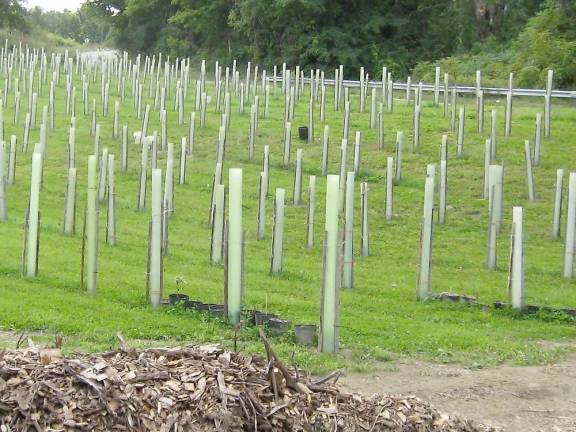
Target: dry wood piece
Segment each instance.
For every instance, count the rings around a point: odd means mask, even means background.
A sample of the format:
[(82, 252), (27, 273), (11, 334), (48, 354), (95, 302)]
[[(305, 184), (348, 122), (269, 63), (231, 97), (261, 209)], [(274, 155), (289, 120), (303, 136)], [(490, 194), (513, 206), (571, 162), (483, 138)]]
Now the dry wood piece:
[(474, 424), (464, 419), (442, 415), (418, 398), (380, 395), (368, 398), (342, 392), (332, 385), (303, 378), (280, 361), (264, 337), (269, 359), (224, 351), (216, 346), (194, 346), (174, 348), (138, 350), (130, 349), (120, 334), (121, 350), (98, 355), (81, 354), (66, 358), (52, 352), (46, 362), (46, 352), (36, 347), (0, 352), (0, 431), (7, 431), (87, 430), (94, 431), (414, 431), (493, 431), (490, 427)]

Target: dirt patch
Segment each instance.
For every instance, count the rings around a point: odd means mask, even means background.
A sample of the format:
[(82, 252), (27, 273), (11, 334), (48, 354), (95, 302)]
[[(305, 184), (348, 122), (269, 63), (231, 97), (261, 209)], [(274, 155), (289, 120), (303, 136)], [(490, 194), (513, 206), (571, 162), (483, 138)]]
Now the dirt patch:
[(484, 423), (488, 423), (510, 432), (555, 432), (576, 431), (576, 354), (570, 354), (563, 361), (552, 365), (519, 367), (508, 366), (486, 369), (473, 370), (452, 366), (440, 365), (417, 361), (398, 361), (396, 370), (384, 370), (369, 374), (352, 374), (342, 378), (340, 382), (344, 388), (365, 394), (381, 393), (394, 394), (410, 394), (426, 400), (442, 411), (453, 413)]

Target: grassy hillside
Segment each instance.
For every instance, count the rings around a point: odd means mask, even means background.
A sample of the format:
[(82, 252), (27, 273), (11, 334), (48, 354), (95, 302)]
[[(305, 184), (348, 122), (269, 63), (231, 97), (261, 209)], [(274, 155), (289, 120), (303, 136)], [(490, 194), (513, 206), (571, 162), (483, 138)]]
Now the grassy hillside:
[[(351, 90), (351, 133), (363, 131), (361, 179), (369, 182), (371, 257), (359, 257), (359, 181), (356, 186), (355, 289), (341, 292), (341, 324), (342, 356), (326, 356), (295, 346), (290, 335), (273, 341), (285, 355), (295, 350), (294, 362), (317, 371), (346, 364), (362, 369), (372, 362), (398, 354), (480, 366), (509, 360), (521, 363), (545, 362), (560, 353), (543, 347), (541, 340), (566, 341), (576, 336), (573, 320), (548, 314), (526, 315), (465, 305), (415, 301), (417, 263), (426, 163), (438, 163), (441, 134), (450, 134), (448, 218), (445, 226), (434, 225), (432, 285), (435, 292), (450, 291), (477, 296), (483, 304), (506, 299), (507, 269), (512, 205), (525, 206), (526, 302), (557, 307), (576, 307), (574, 282), (561, 277), (563, 242), (550, 239), (553, 190), (556, 168), (576, 169), (576, 157), (573, 151), (575, 107), (555, 103), (552, 116), (552, 137), (544, 141), (541, 165), (535, 168), (537, 202), (527, 203), (523, 139), (532, 139), (535, 114), (544, 108), (540, 100), (515, 100), (512, 137), (504, 138), (504, 108), (501, 100), (487, 100), (485, 134), (476, 133), (475, 100), (460, 98), (457, 105), (466, 105), (466, 135), (463, 158), (456, 158), (455, 138), (441, 108), (426, 98), (423, 103), (421, 153), (411, 154), (412, 108), (403, 102), (404, 94), (396, 93), (394, 113), (385, 113), (385, 151), (377, 151), (376, 129), (369, 129), (369, 112), (359, 113), (359, 97)], [(15, 185), (8, 188), (9, 220), (0, 224), (0, 327), (62, 334), (69, 349), (103, 350), (115, 345), (115, 333), (120, 330), (129, 339), (147, 343), (221, 342), (230, 346), (234, 331), (217, 319), (173, 307), (155, 311), (148, 306), (145, 291), (149, 205), (144, 213), (136, 211), (140, 150), (131, 143), (128, 173), (119, 171), (120, 141), (112, 139), (112, 113), (117, 94), (116, 78), (112, 77), (109, 115), (105, 118), (98, 103), (97, 116), (102, 128), (102, 145), (116, 155), (118, 246), (105, 246), (105, 203), (101, 203), (98, 293), (92, 298), (80, 290), (81, 230), (86, 198), (87, 156), (94, 150), (90, 131), (91, 115), (83, 116), (81, 93), (77, 93), (77, 160), (78, 174), (77, 235), (62, 236), (69, 117), (65, 111), (65, 76), (56, 89), (56, 125), (49, 133), (42, 191), (39, 277), (25, 280), (20, 274), (23, 233), (22, 223), (29, 196), (31, 153), (20, 153), (27, 97), (23, 97), (19, 123), (13, 124), (13, 91), (9, 95), (5, 110), (5, 139), (15, 133), (19, 144)], [(254, 161), (247, 160), (249, 104), (244, 115), (238, 114), (238, 99), (234, 97), (225, 166), (244, 168), (244, 226), (246, 230), (245, 307), (276, 312), (296, 323), (319, 323), (325, 179), (320, 174), (321, 128), (316, 108), (316, 135), (313, 145), (297, 141), (297, 127), (307, 123), (307, 86), (293, 121), (292, 166), (282, 168), (283, 97), (278, 90), (271, 99), (268, 119), (261, 113)], [(165, 295), (176, 290), (176, 277), (185, 278), (184, 292), (204, 302), (222, 303), (223, 268), (209, 265), (210, 231), (208, 220), (219, 118), (212, 103), (208, 108), (206, 128), (201, 129), (197, 120), (195, 151), (188, 165), (188, 184), (175, 187), (175, 213), (170, 222), (170, 253), (165, 259)], [(309, 174), (319, 175), (314, 249), (305, 249), (306, 207), (286, 206), (284, 272), (275, 278), (269, 275), (273, 194), (276, 187), (286, 187), (288, 200), (292, 198), (293, 166), (297, 147), (304, 148), (305, 191)], [(485, 262), (488, 203), (482, 199), (483, 152), (490, 109), (498, 111), (498, 159), (505, 162), (504, 228), (498, 242), (498, 271), (486, 271)], [(386, 158), (393, 155), (397, 129), (406, 132), (403, 180), (396, 186), (394, 220), (384, 221), (384, 185)], [(267, 239), (256, 241), (256, 216), (261, 152), (266, 143), (271, 149), (270, 195), (267, 202)], [(338, 173), (342, 112), (332, 111), (332, 90), (328, 91), (326, 120), (331, 138), (329, 172)], [(127, 79), (127, 99), (121, 110), (121, 124), (129, 124), (129, 136), (140, 128)], [(187, 134), (188, 124), (178, 126), (172, 98), (167, 104), (169, 141), (176, 143)], [(247, 325), (239, 332), (240, 350), (260, 350), (256, 328)], [(38, 142), (41, 107), (47, 103), (49, 82), (39, 99), (38, 119), (29, 142)], [(90, 86), (90, 97), (100, 101), (100, 74)], [(153, 110), (149, 131), (159, 130), (159, 111)], [(185, 113), (194, 110), (194, 85), (190, 87)], [(160, 153), (160, 166), (164, 169), (165, 153)], [(146, 103), (154, 103), (145, 89)]]
[(6, 38), (12, 43), (17, 40), (18, 45), (21, 41), (23, 47), (28, 46), (34, 49), (39, 49), (44, 48), (50, 52), (60, 52), (66, 49), (73, 49), (82, 48), (82, 45), (70, 39), (67, 39), (55, 34), (40, 28), (34, 28), (29, 31), (31, 32), (24, 33), (15, 29), (0, 29), (0, 38), (3, 42)]

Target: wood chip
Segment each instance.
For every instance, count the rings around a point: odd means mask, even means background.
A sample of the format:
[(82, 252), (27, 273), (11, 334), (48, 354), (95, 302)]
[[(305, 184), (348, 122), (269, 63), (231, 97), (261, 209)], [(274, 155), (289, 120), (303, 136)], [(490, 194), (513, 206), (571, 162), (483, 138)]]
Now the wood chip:
[(336, 430), (346, 432), (369, 431), (468, 432), (495, 431), (491, 427), (477, 424), (458, 417), (445, 416), (417, 398), (382, 395), (367, 397), (342, 392), (327, 380), (312, 382), (281, 363), (267, 341), (268, 360), (224, 351), (212, 345), (141, 350), (131, 349), (123, 338), (119, 337), (121, 350), (99, 354), (81, 354), (64, 359), (60, 352), (31, 348), (4, 351), (0, 357), (0, 432), (53, 430), (128, 431), (251, 431), (307, 431)]

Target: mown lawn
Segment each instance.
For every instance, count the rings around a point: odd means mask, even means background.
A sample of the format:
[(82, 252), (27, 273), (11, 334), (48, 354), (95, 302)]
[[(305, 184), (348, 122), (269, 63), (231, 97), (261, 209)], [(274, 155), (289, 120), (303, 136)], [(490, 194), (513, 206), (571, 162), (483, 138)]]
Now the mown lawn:
[[(346, 365), (361, 369), (376, 361), (404, 355), (482, 366), (510, 360), (522, 364), (553, 360), (561, 352), (543, 347), (540, 340), (571, 341), (576, 335), (574, 320), (548, 314), (520, 315), (507, 311), (430, 301), (416, 302), (417, 261), (426, 164), (438, 162), (442, 133), (449, 133), (449, 181), (447, 225), (434, 227), (432, 285), (435, 292), (449, 291), (476, 296), (482, 304), (505, 299), (512, 205), (525, 206), (526, 299), (529, 304), (576, 308), (576, 284), (562, 277), (563, 241), (550, 239), (553, 191), (557, 167), (570, 171), (576, 169), (575, 138), (576, 111), (573, 105), (554, 101), (551, 138), (544, 139), (541, 164), (535, 170), (537, 202), (527, 203), (523, 139), (533, 139), (535, 113), (543, 110), (543, 101), (515, 98), (512, 137), (504, 138), (504, 100), (487, 100), (484, 135), (476, 131), (475, 99), (459, 98), (458, 105), (466, 104), (466, 134), (463, 158), (456, 158), (456, 140), (442, 109), (426, 98), (423, 104), (420, 154), (411, 154), (412, 106), (404, 105), (404, 93), (397, 92), (393, 114), (385, 113), (385, 149), (377, 151), (377, 129), (369, 129), (369, 98), (365, 114), (358, 113), (359, 98), (356, 91), (351, 91), (351, 137), (359, 129), (363, 134), (361, 179), (369, 182), (371, 257), (359, 257), (359, 181), (356, 188), (355, 289), (341, 292), (341, 356), (322, 355), (295, 345), (291, 336), (273, 339), (279, 351), (304, 367), (317, 371)], [(218, 341), (232, 346), (233, 331), (221, 321), (174, 307), (156, 311), (148, 307), (145, 291), (149, 205), (144, 213), (136, 211), (140, 149), (131, 142), (128, 173), (119, 171), (120, 141), (112, 139), (113, 104), (117, 100), (116, 79), (112, 77), (109, 115), (104, 117), (98, 104), (98, 120), (102, 128), (102, 142), (116, 157), (118, 246), (105, 245), (105, 203), (101, 203), (98, 293), (93, 298), (80, 290), (81, 230), (86, 197), (87, 159), (94, 146), (90, 131), (91, 115), (82, 115), (81, 82), (77, 79), (77, 144), (78, 188), (77, 235), (69, 237), (62, 235), (69, 118), (65, 111), (64, 75), (56, 91), (56, 127), (49, 132), (41, 204), (40, 269), (35, 280), (21, 277), (23, 220), (28, 199), (31, 153), (18, 153), (15, 185), (8, 188), (9, 220), (0, 224), (0, 324), (1, 328), (63, 334), (67, 349), (100, 350), (114, 346), (117, 330), (136, 343), (168, 344)], [(282, 168), (283, 97), (279, 89), (270, 101), (270, 117), (263, 118), (263, 93), (255, 159), (248, 161), (249, 103), (243, 116), (238, 113), (238, 98), (232, 97), (233, 113), (227, 143), (225, 168), (244, 168), (244, 226), (246, 230), (245, 307), (274, 311), (296, 323), (319, 323), (325, 179), (321, 177), (320, 166), (322, 126), (317, 106), (314, 144), (297, 141), (297, 126), (307, 125), (308, 93), (307, 86), (293, 121), (292, 166)], [(180, 275), (187, 281), (182, 290), (194, 299), (221, 304), (223, 293), (223, 268), (209, 265), (210, 235), (208, 216), (220, 114), (210, 104), (205, 129), (200, 129), (198, 112), (194, 155), (188, 164), (188, 183), (175, 189), (175, 213), (170, 222), (170, 253), (165, 259), (165, 295), (176, 290), (175, 278)], [(316, 242), (314, 249), (305, 249), (306, 206), (286, 206), (284, 273), (273, 277), (269, 273), (274, 188), (284, 187), (291, 201), (296, 148), (304, 148), (304, 199), (310, 174), (318, 175)], [(491, 108), (498, 110), (498, 160), (505, 161), (504, 224), (498, 243), (498, 271), (485, 270), (488, 205), (482, 198), (483, 152)], [(384, 185), (386, 158), (393, 155), (396, 130), (406, 132), (403, 179), (395, 188), (394, 220), (384, 220)], [(256, 218), (261, 152), (266, 143), (271, 147), (270, 195), (267, 202), (267, 239), (256, 241)], [(338, 174), (342, 112), (333, 112), (332, 91), (328, 90), (326, 124), (330, 124), (330, 173)], [(185, 110), (186, 125), (178, 126), (172, 98), (168, 104), (169, 140), (179, 146), (181, 136), (187, 136), (189, 112), (194, 109), (194, 84), (192, 80)], [(10, 92), (5, 110), (5, 139), (15, 133), (21, 145), (28, 96), (23, 95), (19, 124), (12, 124), (14, 92)], [(127, 99), (121, 110), (121, 124), (129, 125), (129, 136), (139, 129), (127, 78)], [(260, 350), (256, 329), (247, 325), (239, 332), (239, 349)], [(38, 142), (41, 107), (47, 103), (49, 81), (39, 98), (38, 121), (29, 142)], [(159, 130), (159, 112), (153, 109), (149, 131)], [(90, 98), (100, 99), (100, 81), (91, 83)], [(351, 149), (347, 163), (352, 167)], [(146, 102), (153, 103), (145, 90)]]

